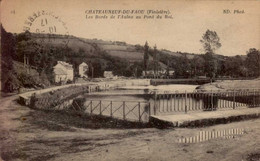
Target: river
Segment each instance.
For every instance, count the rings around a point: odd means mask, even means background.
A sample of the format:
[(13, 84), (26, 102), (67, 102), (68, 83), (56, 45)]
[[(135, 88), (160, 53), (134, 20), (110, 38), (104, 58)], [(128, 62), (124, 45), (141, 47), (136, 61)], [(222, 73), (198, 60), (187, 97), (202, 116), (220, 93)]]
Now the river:
[(204, 111), (222, 109), (226, 109), (242, 107), (246, 107), (251, 104), (249, 100), (259, 101), (259, 99), (250, 99), (251, 96), (243, 97), (239, 96), (239, 92), (236, 96), (236, 99), (234, 99), (233, 93), (222, 93), (218, 94), (208, 93), (193, 93), (198, 85), (174, 84), (175, 85), (141, 86), (127, 86), (109, 90), (110, 91), (104, 91), (87, 93), (79, 97), (83, 98), (84, 106), (86, 108), (85, 112), (90, 113), (116, 117), (121, 119), (125, 119), (137, 121), (148, 121), (149, 116), (152, 115), (176, 114), (181, 113), (196, 111)]
[(159, 94), (166, 93), (179, 93), (187, 91), (188, 92), (193, 92), (198, 85), (188, 85), (177, 84), (173, 85), (165, 85), (151, 86), (153, 85), (145, 86), (127, 86), (114, 89), (107, 91), (103, 91), (84, 94), (83, 96), (79, 96), (86, 99), (85, 103), (85, 107), (87, 107), (86, 112), (92, 112), (98, 114), (102, 111), (102, 115), (106, 115), (111, 116), (111, 112), (114, 117), (122, 118), (124, 113), (126, 114), (125, 118), (136, 120), (141, 119), (147, 121), (149, 115), (148, 104), (152, 107), (154, 102), (151, 94), (155, 92)]

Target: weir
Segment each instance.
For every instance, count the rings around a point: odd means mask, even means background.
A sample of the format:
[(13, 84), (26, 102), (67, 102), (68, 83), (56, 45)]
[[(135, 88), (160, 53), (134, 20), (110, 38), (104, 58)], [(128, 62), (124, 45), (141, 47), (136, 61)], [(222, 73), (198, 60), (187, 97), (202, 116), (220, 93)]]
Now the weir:
[[(133, 122), (137, 122), (150, 123), (155, 125), (159, 123), (160, 126), (162, 124), (160, 120), (165, 120), (164, 116), (172, 116), (175, 118), (183, 119), (178, 116), (186, 117), (185, 113), (190, 115), (189, 116), (197, 115), (202, 112), (203, 118), (213, 116), (207, 115), (206, 111), (210, 111), (215, 114), (220, 112), (220, 118), (227, 114), (222, 112), (229, 110), (229, 116), (230, 114), (230, 110), (239, 111), (242, 109), (246, 109), (260, 106), (260, 90), (247, 90), (245, 91), (238, 91), (224, 92), (212, 91), (207, 93), (189, 92), (161, 94), (154, 93), (144, 94), (139, 94), (143, 97), (146, 97), (146, 101), (101, 99), (95, 99), (86, 97), (73, 98), (69, 97), (62, 99), (58, 99), (54, 97), (52, 99), (48, 98), (33, 98), (31, 102), (31, 107), (38, 109), (51, 110), (62, 110), (70, 112), (83, 113), (88, 115), (103, 116)], [(250, 116), (255, 117), (259, 117), (254, 113), (260, 108), (255, 108), (257, 109), (249, 112)], [(173, 126), (180, 126), (183, 124), (178, 121)], [(231, 112), (231, 117), (234, 112)]]
[[(171, 84), (186, 84), (201, 85), (206, 83), (210, 83), (210, 79), (163, 79), (151, 77), (151, 85), (156, 85)], [(150, 78), (149, 76), (148, 78)]]
[(260, 89), (255, 90), (247, 89), (249, 90), (238, 91), (222, 92), (216, 91), (206, 92), (194, 92), (190, 93), (186, 92), (182, 93), (160, 94), (154, 94), (154, 105), (157, 113), (175, 113), (184, 112), (186, 113), (190, 111), (210, 111), (226, 109), (230, 108), (231, 109), (250, 107), (256, 107), (260, 106)]
[[(214, 119), (209, 117), (206, 112), (210, 111), (216, 114), (220, 112), (221, 117), (229, 113), (222, 113), (221, 111), (241, 111), (241, 109), (248, 109), (260, 106), (260, 89), (251, 89), (237, 90), (225, 92), (218, 91), (200, 92), (194, 91), (195, 86), (187, 86), (186, 88), (190, 90), (189, 92), (183, 92), (161, 91), (169, 88), (180, 89), (184, 87), (173, 85), (160, 87), (156, 86), (149, 86), (152, 81), (148, 79), (142, 79), (140, 80), (122, 80), (107, 82), (102, 82), (83, 84), (74, 84), (62, 87), (55, 87), (57, 90), (49, 89), (45, 89), (42, 91), (33, 92), (20, 95), (20, 101), (24, 99), (31, 108), (45, 110), (58, 110), (67, 111), (71, 113), (83, 113), (89, 115), (107, 117), (132, 122), (150, 123), (157, 126), (158, 122), (161, 126), (161, 120), (164, 120), (166, 115), (181, 119), (179, 116), (185, 117), (189, 115), (193, 117), (196, 115), (200, 114), (204, 117), (208, 117), (209, 120)], [(124, 91), (132, 88), (128, 86), (135, 86), (131, 89), (143, 90), (143, 93), (114, 93), (100, 94), (99, 91), (104, 91), (112, 89), (119, 89)], [(260, 108), (254, 108), (257, 110), (252, 110), (249, 112), (250, 116), (256, 117), (260, 116), (256, 112)], [(177, 121), (177, 125), (174, 122), (174, 126), (182, 126), (181, 125), (180, 121)], [(230, 112), (232, 117), (235, 112)], [(156, 92), (159, 88), (161, 92)], [(139, 85), (143, 87), (134, 87)], [(108, 95), (107, 99), (104, 95)]]

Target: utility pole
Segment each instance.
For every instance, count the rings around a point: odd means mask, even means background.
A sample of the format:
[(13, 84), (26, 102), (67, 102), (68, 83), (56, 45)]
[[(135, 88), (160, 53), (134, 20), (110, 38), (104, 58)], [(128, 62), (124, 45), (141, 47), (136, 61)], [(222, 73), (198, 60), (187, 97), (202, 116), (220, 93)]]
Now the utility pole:
[(145, 76), (147, 75), (147, 71), (149, 56), (148, 54), (149, 50), (148, 52), (149, 48), (147, 41), (146, 42), (144, 48), (144, 64)]
[(168, 78), (169, 74), (169, 59), (167, 62), (167, 68), (166, 75)]
[(137, 79), (137, 67), (135, 67), (135, 76)]
[(26, 66), (26, 55), (24, 53), (24, 69)]
[(92, 80), (94, 76), (94, 67), (92, 65)]
[(28, 75), (30, 73), (29, 69), (30, 69), (29, 61), (29, 57), (25, 54), (24, 55), (24, 67), (26, 70)]
[(157, 64), (157, 48), (155, 43), (153, 56), (154, 66), (154, 74), (157, 75), (158, 75), (158, 71), (157, 67), (158, 69)]

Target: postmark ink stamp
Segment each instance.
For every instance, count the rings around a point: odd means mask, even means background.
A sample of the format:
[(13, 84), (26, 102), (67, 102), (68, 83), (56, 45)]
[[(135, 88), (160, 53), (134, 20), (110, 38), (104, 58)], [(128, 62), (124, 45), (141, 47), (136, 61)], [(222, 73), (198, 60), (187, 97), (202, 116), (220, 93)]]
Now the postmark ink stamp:
[(54, 12), (50, 12), (43, 10), (40, 11), (34, 12), (32, 15), (28, 16), (24, 23), (23, 30), (24, 31), (28, 31), (35, 34), (34, 35), (38, 38), (40, 44), (45, 43), (55, 43), (57, 36), (60, 39), (62, 40), (57, 42), (61, 44), (59, 45), (67, 46), (67, 45), (69, 41), (69, 32), (65, 22), (58, 16), (53, 13)]

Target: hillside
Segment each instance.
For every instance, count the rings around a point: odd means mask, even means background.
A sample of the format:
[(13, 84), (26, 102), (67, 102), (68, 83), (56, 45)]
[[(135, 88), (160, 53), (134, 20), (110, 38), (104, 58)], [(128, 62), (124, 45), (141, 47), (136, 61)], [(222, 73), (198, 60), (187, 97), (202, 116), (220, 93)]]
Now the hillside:
[[(100, 46), (103, 50), (107, 51), (111, 56), (115, 56), (119, 57), (132, 61), (142, 61), (143, 59), (143, 55), (142, 46), (140, 45), (136, 45), (128, 44), (124, 42), (116, 42), (99, 40), (87, 39), (79, 38), (82, 40), (89, 43), (95, 43)], [(186, 55), (188, 59), (193, 59), (195, 55), (195, 54), (186, 53), (178, 52), (174, 52), (167, 50), (164, 49), (159, 51), (161, 52), (159, 53), (172, 56), (177, 57), (185, 56)]]
[[(26, 32), (18, 34), (8, 33), (1, 26), (2, 50), (2, 71), (8, 75), (2, 78), (2, 84), (6, 91), (11, 91), (16, 87), (22, 85), (33, 86), (36, 84), (44, 84), (53, 83), (53, 66), (59, 61), (64, 61), (73, 65), (74, 75), (78, 77), (78, 67), (82, 62), (86, 62), (93, 73), (93, 77), (103, 77), (104, 71), (112, 71), (114, 75), (130, 77), (140, 77), (144, 70), (159, 70), (164, 68), (164, 75), (170, 70), (174, 70), (174, 78), (190, 78), (202, 75), (210, 76), (212, 72), (217, 76), (246, 77), (250, 76), (253, 77), (259, 75), (259, 68), (257, 60), (259, 53), (258, 49), (250, 49), (248, 56), (241, 56), (229, 57), (215, 54), (211, 55), (205, 54), (198, 54), (182, 52), (173, 52), (165, 49), (161, 50), (157, 50), (157, 61), (153, 61), (154, 53), (153, 47), (149, 47), (148, 52), (148, 61), (145, 69), (143, 61), (144, 57), (144, 45), (137, 44), (133, 45), (118, 41), (107, 41), (96, 39), (89, 39), (72, 36), (40, 34)], [(29, 64), (35, 68), (41, 77), (33, 77), (27, 74), (27, 71), (18, 72), (23, 66), (18, 62), (23, 63), (25, 55), (29, 60)], [(90, 72), (87, 75), (92, 76)]]
[[(143, 52), (143, 46), (141, 45), (137, 45), (127, 44), (126, 42), (112, 41), (107, 41), (95, 39), (89, 39), (72, 36), (52, 35), (51, 37), (47, 35), (41, 34), (32, 34), (33, 40), (44, 45), (61, 46), (59, 47), (65, 46), (65, 44), (74, 52), (78, 52), (79, 50), (83, 50), (85, 54), (85, 56), (91, 57), (92, 56), (99, 56), (95, 50), (101, 50), (103, 51), (110, 56), (119, 58), (124, 59), (131, 63), (136, 62), (142, 62), (143, 60), (144, 53)], [(195, 54), (186, 53), (178, 52), (173, 52), (168, 50), (162, 49), (164, 50), (159, 50), (159, 54), (163, 56), (183, 57), (184, 56), (188, 58), (188, 59), (192, 59), (197, 55)], [(149, 59), (152, 60), (152, 54), (150, 54)]]
[(76, 37), (72, 36), (53, 35), (50, 37), (43, 34), (31, 34), (31, 36), (32, 40), (43, 45), (47, 46), (48, 45), (56, 47), (66, 47), (66, 46), (72, 50), (74, 52), (78, 52), (80, 48), (81, 49), (85, 51), (84, 52), (88, 55), (93, 55), (94, 53), (95, 48), (91, 42), (86, 42)]
[[(1, 29), (3, 38), (4, 36), (4, 41), (9, 43), (3, 43), (4, 55), (3, 53), (4, 59), (1, 64), (4, 64), (4, 68), (8, 74), (2, 84), (7, 87), (9, 91), (16, 89), (20, 86), (32, 87), (38, 84), (45, 84), (53, 83), (53, 66), (59, 61), (65, 61), (73, 65), (75, 77), (78, 75), (78, 66), (83, 62), (88, 63), (90, 68), (94, 69), (94, 77), (103, 77), (104, 71), (109, 70), (113, 71), (113, 74), (121, 76), (142, 76), (143, 67), (144, 48), (140, 45), (132, 45), (124, 42), (114, 41), (115, 42), (93, 39), (80, 38), (73, 36), (57, 35), (39, 34), (26, 32), (18, 34), (7, 33), (2, 27)], [(174, 58), (174, 57), (167, 53), (163, 53), (162, 51), (158, 51), (158, 68), (162, 67), (165, 69), (169, 57)], [(153, 50), (151, 47), (148, 54), (149, 58), (147, 70), (152, 70), (154, 65), (153, 58)], [(28, 73), (27, 69), (23, 67), (24, 56), (28, 57), (30, 66), (36, 67)], [(89, 72), (89, 76), (93, 74)]]
[(172, 55), (170, 56), (180, 57), (186, 55), (188, 59), (193, 59), (195, 56), (195, 54), (186, 53), (178, 52), (174, 52), (167, 50), (163, 49), (162, 52), (162, 53)]
[(138, 62), (143, 61), (143, 51), (138, 50), (135, 46), (135, 45), (128, 44), (124, 42), (116, 42), (108, 41), (93, 39), (89, 39), (79, 38), (79, 42), (80, 40), (82, 41), (89, 44), (95, 44), (101, 49), (105, 51), (106, 51), (106, 53), (113, 57), (116, 57), (128, 60), (130, 62)]

